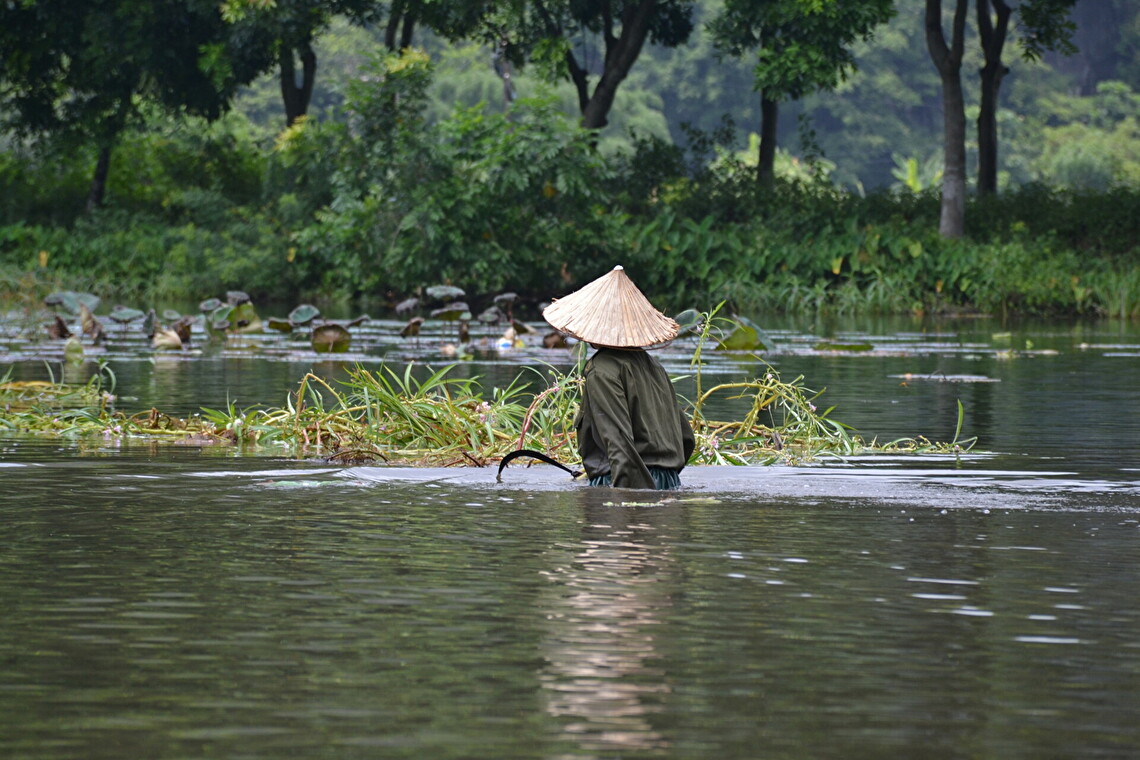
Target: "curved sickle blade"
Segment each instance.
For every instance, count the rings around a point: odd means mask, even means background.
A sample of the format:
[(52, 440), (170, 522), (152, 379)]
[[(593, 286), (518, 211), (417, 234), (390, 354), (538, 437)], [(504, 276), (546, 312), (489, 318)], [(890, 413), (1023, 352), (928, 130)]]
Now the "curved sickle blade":
[(539, 460), (558, 467), (567, 472), (574, 478), (579, 477), (582, 473), (559, 462), (546, 454), (535, 450), (524, 449), (520, 449), (511, 452), (502, 458), (498, 469), (497, 478), (497, 482), (501, 482), (502, 478), (502, 473), (508, 463), (519, 457), (525, 456)]

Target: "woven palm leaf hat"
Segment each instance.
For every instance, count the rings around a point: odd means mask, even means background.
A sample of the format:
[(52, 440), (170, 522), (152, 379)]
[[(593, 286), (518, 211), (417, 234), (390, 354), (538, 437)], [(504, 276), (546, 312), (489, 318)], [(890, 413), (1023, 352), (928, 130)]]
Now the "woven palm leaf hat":
[(556, 329), (594, 346), (614, 348), (646, 348), (665, 343), (676, 337), (679, 331), (679, 324), (655, 309), (619, 265), (606, 274), (565, 297), (553, 301), (543, 312), (543, 318)]

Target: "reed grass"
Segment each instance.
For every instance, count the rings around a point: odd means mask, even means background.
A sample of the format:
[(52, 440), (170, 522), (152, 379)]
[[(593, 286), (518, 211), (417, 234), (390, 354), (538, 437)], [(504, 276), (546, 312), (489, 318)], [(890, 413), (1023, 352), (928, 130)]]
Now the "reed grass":
[[(550, 367), (525, 369), (505, 388), (484, 389), (476, 379), (450, 377), (454, 364), (430, 371), (425, 379), (415, 377), (411, 363), (401, 370), (383, 364), (377, 371), (357, 367), (335, 385), (311, 373), (304, 376), (280, 407), (203, 409), (200, 414), (181, 419), (153, 409), (129, 414), (114, 407), (113, 375), (105, 368), (82, 387), (53, 382), (21, 383), (0, 379), (0, 428), (8, 432), (72, 438), (100, 438), (120, 443), (136, 439), (239, 447), (247, 453), (269, 453), (343, 463), (379, 462), (423, 466), (488, 466), (517, 448), (539, 449), (564, 462), (578, 461), (574, 423), (580, 399), (583, 361), (564, 373)], [(817, 405), (822, 393), (806, 387), (802, 375), (788, 382), (769, 366), (760, 378), (705, 387), (700, 360), (718, 320), (717, 309), (704, 315), (702, 333), (693, 357), (697, 392), (687, 404), (698, 447), (689, 464), (747, 465), (803, 462), (877, 452), (948, 453), (972, 448), (974, 440), (935, 443), (923, 438), (908, 438), (880, 444), (863, 440)], [(705, 411), (712, 400), (745, 400), (746, 411), (739, 420), (709, 420)], [(538, 392), (530, 388), (536, 378), (543, 387)]]

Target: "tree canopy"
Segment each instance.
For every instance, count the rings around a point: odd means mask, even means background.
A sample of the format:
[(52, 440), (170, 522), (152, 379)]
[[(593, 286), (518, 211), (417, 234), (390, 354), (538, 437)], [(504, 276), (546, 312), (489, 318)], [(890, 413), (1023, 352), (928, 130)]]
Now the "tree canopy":
[(0, 97), (5, 105), (6, 126), (18, 133), (46, 135), (95, 147), (99, 154), (89, 200), (91, 207), (101, 204), (110, 151), (124, 128), (140, 119), (140, 110), (147, 106), (215, 118), (226, 109), (238, 87), (251, 81), (261, 69), (242, 56), (216, 4), (207, 0), (40, 0), (0, 5)]
[(755, 50), (754, 82), (762, 97), (762, 120), (758, 167), (761, 182), (770, 182), (773, 175), (776, 135), (777, 103), (799, 99), (811, 92), (834, 90), (856, 66), (851, 44), (870, 38), (874, 29), (894, 15), (894, 0), (834, 0), (822, 3), (809, 3), (804, 0), (726, 0), (722, 9), (709, 24), (715, 43), (722, 50), (737, 57)]

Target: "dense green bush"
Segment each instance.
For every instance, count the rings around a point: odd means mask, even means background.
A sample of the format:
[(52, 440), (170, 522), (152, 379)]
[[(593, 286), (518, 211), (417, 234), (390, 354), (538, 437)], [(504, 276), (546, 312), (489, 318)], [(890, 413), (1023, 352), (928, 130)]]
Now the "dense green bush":
[(622, 217), (615, 216), (603, 188), (610, 172), (590, 143), (590, 135), (575, 127), (548, 99), (521, 99), (505, 114), (487, 114), (480, 108), (458, 110), (446, 121), (430, 125), (421, 116), (431, 69), (426, 58), (391, 56), (378, 62), (369, 74), (376, 86), (351, 88), (347, 99), (348, 126), (331, 127), (340, 161), (333, 174), (333, 200), (317, 214), (317, 223), (298, 234), (299, 257), (320, 271), (320, 286), (335, 290), (348, 287), (360, 295), (385, 289), (403, 293), (440, 282), (463, 284), (483, 290), (517, 289), (536, 293), (549, 292), (567, 272), (576, 279), (597, 274), (605, 268), (606, 249)]

